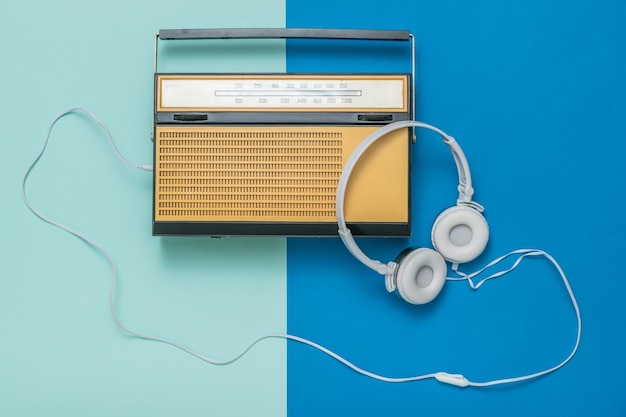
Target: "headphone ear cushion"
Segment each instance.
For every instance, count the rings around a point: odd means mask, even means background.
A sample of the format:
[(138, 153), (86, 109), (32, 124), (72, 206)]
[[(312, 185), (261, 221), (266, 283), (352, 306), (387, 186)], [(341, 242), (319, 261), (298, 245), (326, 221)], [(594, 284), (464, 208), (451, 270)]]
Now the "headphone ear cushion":
[(396, 285), (398, 293), (404, 300), (412, 304), (424, 304), (433, 300), (440, 292), (445, 282), (447, 273), (447, 266), (442, 256), (433, 250), (425, 248), (419, 248), (409, 252), (399, 261), (395, 274)]
[(489, 237), (489, 228), (486, 220), (480, 212), (468, 206), (453, 206), (442, 212), (435, 221), (432, 229), (431, 236), (433, 247), (448, 261), (452, 263), (463, 263), (468, 262), (478, 257), (484, 250), (487, 244)]

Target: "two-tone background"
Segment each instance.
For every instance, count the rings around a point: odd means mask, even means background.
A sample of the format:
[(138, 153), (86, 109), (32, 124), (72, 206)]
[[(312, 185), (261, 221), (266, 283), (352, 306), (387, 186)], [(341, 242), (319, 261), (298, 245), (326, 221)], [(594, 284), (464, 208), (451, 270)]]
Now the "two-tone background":
[[(527, 415), (625, 415), (626, 401), (621, 391), (625, 371), (626, 277), (621, 264), (626, 223), (623, 209), (626, 118), (626, 7), (621, 1), (543, 1), (483, 2), (278, 0), (89, 2), (28, 0), (3, 6), (0, 21), (3, 35), (0, 70), (0, 196), (0, 416), (164, 416)], [(27, 210), (20, 198), (20, 178), (40, 147), (50, 119), (69, 106), (86, 106), (104, 120), (127, 158), (148, 164), (152, 157), (150, 134), (153, 97), (153, 40), (158, 29), (205, 27), (319, 27), (408, 29), (415, 35), (417, 51), (417, 113), (420, 120), (439, 126), (457, 138), (470, 160), (478, 201), (485, 206), (492, 236), (487, 252), (465, 270), (471, 270), (512, 249), (537, 246), (555, 255), (567, 272), (583, 313), (583, 337), (579, 352), (567, 367), (541, 380), (492, 389), (460, 389), (430, 381), (396, 385), (366, 379), (309, 347), (277, 340), (263, 342), (237, 363), (223, 367), (208, 365), (174, 348), (127, 337), (115, 326), (107, 306), (112, 273), (105, 259), (79, 240), (41, 222)], [(233, 356), (255, 338), (269, 332), (288, 332), (315, 340), (370, 370), (394, 377), (440, 371), (459, 372), (477, 381), (531, 373), (554, 365), (570, 352), (575, 336), (575, 317), (562, 283), (548, 263), (529, 259), (518, 271), (473, 293), (464, 283), (450, 283), (433, 304), (416, 308), (385, 292), (382, 278), (357, 263), (335, 238), (156, 238), (151, 236), (151, 174), (130, 169), (116, 159), (100, 130), (83, 117), (69, 116), (58, 124), (48, 149), (27, 185), (33, 203), (48, 215), (88, 235), (111, 252), (119, 267), (117, 307), (124, 323), (135, 330), (173, 339), (219, 360)], [(378, 44), (277, 41), (218, 43), (201, 55), (194, 47), (170, 48), (160, 63), (162, 71), (253, 72), (409, 72), (407, 57)], [(364, 240), (366, 252), (386, 262), (407, 246), (429, 246), (430, 226), (437, 213), (455, 202), (456, 174), (451, 156), (436, 137), (422, 132), (413, 150), (413, 238)]]

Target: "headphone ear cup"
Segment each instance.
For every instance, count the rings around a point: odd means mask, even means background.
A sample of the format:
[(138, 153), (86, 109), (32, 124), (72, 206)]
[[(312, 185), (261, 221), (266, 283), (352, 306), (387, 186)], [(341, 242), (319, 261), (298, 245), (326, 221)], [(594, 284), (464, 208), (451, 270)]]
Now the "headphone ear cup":
[(435, 250), (441, 254), (443, 258), (452, 263), (463, 263), (468, 262), (478, 257), (484, 250), (487, 244), (489, 237), (489, 228), (486, 220), (478, 210), (468, 206), (453, 206), (442, 212), (437, 218), (434, 223), (431, 234), (432, 243)]
[(404, 252), (399, 255), (398, 266), (395, 272), (395, 281), (398, 295), (406, 301), (412, 304), (424, 304), (433, 300), (440, 292), (445, 282), (447, 273), (447, 266), (442, 256), (433, 250), (425, 248), (414, 249), (410, 249)]

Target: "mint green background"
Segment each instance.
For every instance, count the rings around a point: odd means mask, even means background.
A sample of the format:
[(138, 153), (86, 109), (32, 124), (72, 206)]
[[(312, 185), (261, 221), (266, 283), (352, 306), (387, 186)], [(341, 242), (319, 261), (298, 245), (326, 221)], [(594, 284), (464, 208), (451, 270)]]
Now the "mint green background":
[[(41, 145), (48, 124), (55, 115), (70, 106), (87, 106), (109, 126), (122, 153), (136, 163), (152, 162), (151, 125), (153, 50), (154, 35), (159, 28), (230, 27), (284, 27), (285, 6), (283, 0), (185, 1), (26, 1), (4, 5), (0, 18), (3, 34), (0, 70), (0, 141), (0, 208), (0, 416), (61, 415), (65, 416), (286, 415), (286, 342), (274, 340), (263, 342), (236, 364), (225, 367), (210, 366), (174, 348), (125, 336), (114, 324), (107, 305), (112, 273), (105, 259), (81, 241), (36, 219), (20, 199), (20, 178)], [(129, 168), (116, 159), (100, 130), (82, 116), (68, 116), (58, 123), (44, 157), (31, 175), (27, 190), (33, 204), (46, 214), (86, 234), (107, 249), (118, 263), (120, 280), (117, 304), (122, 321), (132, 329), (176, 340), (211, 357), (227, 358), (244, 348), (250, 340), (267, 332), (286, 331), (286, 246), (284, 238), (260, 239), (159, 238), (151, 236), (152, 175)], [(161, 53), (162, 71), (285, 71), (284, 45), (281, 41), (235, 42), (234, 47), (163, 46)]]

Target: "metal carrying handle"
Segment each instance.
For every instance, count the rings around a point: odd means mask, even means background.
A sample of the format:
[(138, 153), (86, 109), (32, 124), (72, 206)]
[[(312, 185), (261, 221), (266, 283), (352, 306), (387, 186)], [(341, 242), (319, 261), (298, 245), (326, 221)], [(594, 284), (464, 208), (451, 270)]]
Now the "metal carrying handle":
[(314, 39), (347, 40), (412, 41), (412, 74), (414, 75), (415, 48), (413, 35), (408, 30), (336, 29), (306, 28), (223, 28), (219, 29), (161, 29), (155, 37), (154, 64), (154, 73), (157, 74), (158, 58), (158, 40), (190, 40), (213, 39)]
[(289, 38), (312, 39), (338, 39), (371, 40), (408, 41), (411, 35), (407, 30), (375, 30), (341, 29), (299, 28), (236, 28), (234, 29), (163, 29), (159, 31), (158, 37), (163, 40), (217, 39), (284, 39)]

